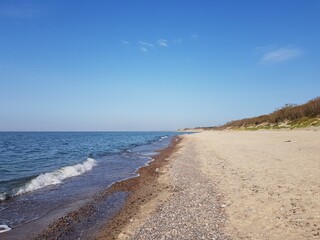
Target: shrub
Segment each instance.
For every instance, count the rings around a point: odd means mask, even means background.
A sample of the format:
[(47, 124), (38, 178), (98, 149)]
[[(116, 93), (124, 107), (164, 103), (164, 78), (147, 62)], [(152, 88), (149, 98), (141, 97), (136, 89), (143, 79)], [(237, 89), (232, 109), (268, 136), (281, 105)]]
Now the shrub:
[(255, 126), (263, 123), (270, 124), (277, 124), (283, 122), (289, 121), (293, 121), (304, 118), (312, 118), (320, 116), (320, 97), (317, 97), (304, 104), (300, 105), (291, 104), (287, 104), (281, 108), (277, 109), (273, 112), (267, 115), (262, 115), (257, 117), (249, 118), (228, 122), (222, 126), (209, 128), (212, 129), (223, 129), (231, 127), (239, 128), (240, 127), (246, 127), (251, 125)]

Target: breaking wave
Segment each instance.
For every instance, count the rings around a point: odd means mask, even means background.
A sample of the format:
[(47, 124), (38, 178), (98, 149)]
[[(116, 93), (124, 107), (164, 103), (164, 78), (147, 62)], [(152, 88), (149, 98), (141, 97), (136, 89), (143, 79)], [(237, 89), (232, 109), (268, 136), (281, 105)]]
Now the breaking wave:
[(0, 233), (6, 232), (11, 230), (11, 228), (6, 225), (0, 225)]
[(6, 199), (7, 197), (6, 198), (6, 193), (0, 193), (0, 202)]
[(15, 195), (19, 195), (39, 189), (50, 185), (54, 185), (62, 183), (62, 181), (68, 178), (69, 178), (80, 175), (86, 172), (91, 170), (95, 165), (96, 167), (96, 162), (97, 161), (92, 158), (87, 158), (87, 160), (82, 163), (81, 163), (75, 165), (63, 167), (53, 172), (45, 173), (40, 175), (33, 179), (24, 186), (18, 189)]
[(160, 137), (159, 141), (160, 139), (160, 141), (164, 139), (168, 138), (168, 136), (163, 136), (161, 137)]

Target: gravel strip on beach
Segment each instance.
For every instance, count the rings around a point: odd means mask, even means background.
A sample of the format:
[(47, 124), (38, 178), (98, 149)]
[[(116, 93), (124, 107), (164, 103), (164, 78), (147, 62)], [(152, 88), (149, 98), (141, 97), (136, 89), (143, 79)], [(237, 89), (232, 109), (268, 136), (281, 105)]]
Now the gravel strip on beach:
[(169, 172), (172, 178), (172, 195), (166, 202), (160, 205), (157, 209), (140, 228), (136, 229), (135, 234), (131, 239), (231, 239), (223, 233), (223, 227), (226, 222), (224, 210), (225, 206), (221, 203), (219, 194), (216, 190), (215, 183), (203, 174), (200, 169), (201, 163), (196, 157), (195, 150), (191, 142), (186, 142), (183, 147), (178, 151), (177, 158), (173, 161)]
[(140, 168), (138, 172), (139, 173), (139, 177), (126, 180), (118, 183), (119, 187), (115, 189), (120, 190), (125, 189), (130, 192), (122, 209), (96, 234), (94, 239), (108, 240), (111, 239), (130, 239), (139, 225), (144, 223), (146, 218), (150, 216), (150, 215), (159, 203), (164, 202), (170, 194), (170, 184), (167, 178), (167, 174), (162, 174), (168, 167), (171, 157), (177, 150), (177, 146), (181, 140), (180, 136), (172, 139), (170, 146), (160, 151), (159, 154), (153, 157), (154, 160), (147, 166)]

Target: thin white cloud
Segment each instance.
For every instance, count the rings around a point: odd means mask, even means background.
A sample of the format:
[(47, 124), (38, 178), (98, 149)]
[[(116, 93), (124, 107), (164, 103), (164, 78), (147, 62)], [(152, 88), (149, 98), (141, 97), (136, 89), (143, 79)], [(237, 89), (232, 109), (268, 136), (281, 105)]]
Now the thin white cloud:
[(143, 52), (148, 52), (148, 49), (144, 47), (142, 47), (139, 49)]
[(125, 45), (129, 45), (130, 43), (130, 42), (125, 40), (121, 40), (121, 43)]
[(149, 47), (154, 47), (154, 44), (142, 41), (138, 41), (139, 44)]
[(278, 63), (287, 61), (295, 58), (303, 54), (303, 52), (301, 49), (292, 47), (281, 47), (283, 48), (273, 49), (275, 50), (270, 50), (264, 53), (261, 59), (262, 62), (267, 63)]
[(160, 39), (157, 41), (159, 46), (164, 47), (168, 47), (168, 40), (164, 39)]

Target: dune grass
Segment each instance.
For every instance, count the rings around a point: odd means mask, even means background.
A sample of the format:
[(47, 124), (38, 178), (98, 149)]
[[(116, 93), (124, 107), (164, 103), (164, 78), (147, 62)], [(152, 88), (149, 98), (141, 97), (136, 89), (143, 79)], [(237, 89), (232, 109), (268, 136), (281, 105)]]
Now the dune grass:
[[(320, 126), (320, 97), (317, 97), (304, 104), (299, 105), (293, 104), (286, 104), (284, 107), (277, 109), (273, 112), (269, 114), (255, 117), (238, 120), (231, 121), (221, 126), (209, 127), (199, 127), (193, 129), (195, 130), (220, 130), (224, 129), (245, 130), (249, 130), (253, 131), (257, 130), (282, 129), (290, 129), (311, 127), (316, 126)], [(185, 130), (193, 130), (191, 129), (182, 129)]]

